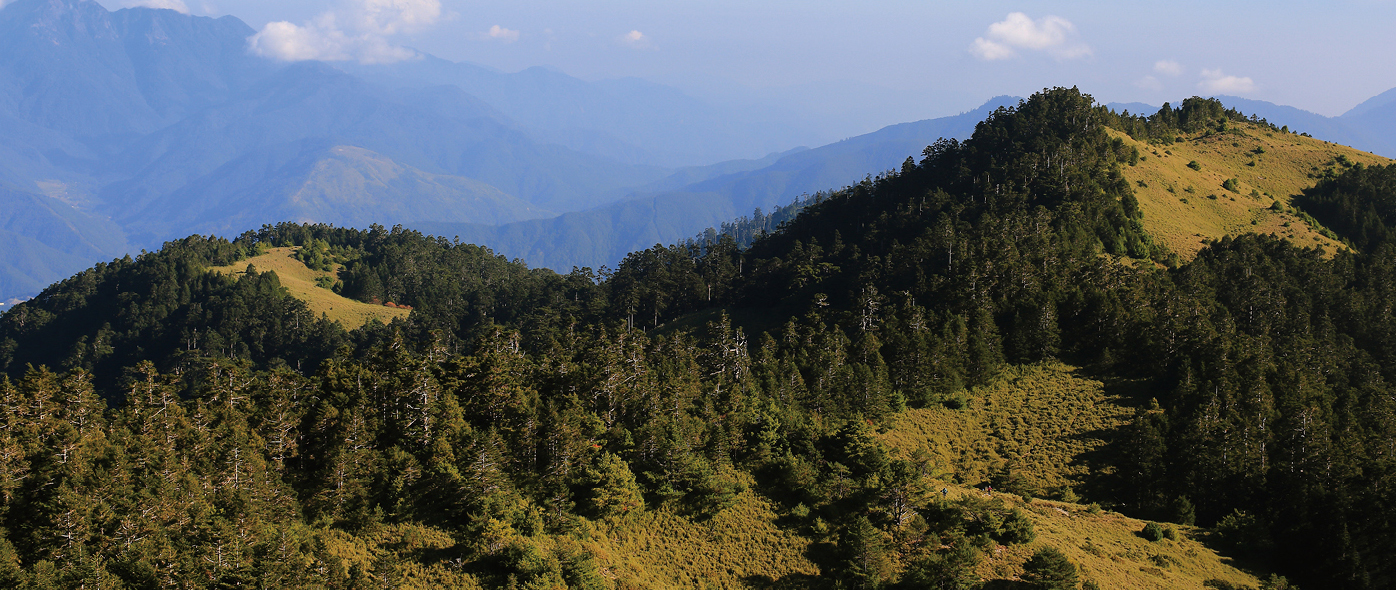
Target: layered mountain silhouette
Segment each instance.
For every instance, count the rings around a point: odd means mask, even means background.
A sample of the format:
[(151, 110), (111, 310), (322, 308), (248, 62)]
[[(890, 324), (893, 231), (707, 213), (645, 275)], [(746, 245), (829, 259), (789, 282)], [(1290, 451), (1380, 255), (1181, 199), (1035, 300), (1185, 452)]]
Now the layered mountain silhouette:
[[(485, 245), (512, 258), (555, 269), (613, 264), (629, 251), (682, 239), (759, 208), (778, 207), (804, 195), (859, 182), (870, 171), (896, 168), (940, 137), (967, 137), (989, 111), (1017, 100), (1002, 96), (959, 116), (903, 124), (815, 149), (787, 149), (816, 142), (818, 135), (791, 116), (709, 105), (672, 88), (637, 79), (588, 82), (542, 67), (511, 73), (429, 57), (395, 64), (281, 63), (249, 54), (246, 40), (256, 31), (234, 17), (206, 18), (143, 7), (110, 12), (92, 0), (17, 0), (0, 7), (0, 250), (0, 302), (34, 295), (44, 286), (86, 267), (193, 233), (238, 234), (267, 223), (291, 220), (356, 226), (400, 224)], [(1319, 137), (1387, 155), (1396, 154), (1396, 89), (1333, 119), (1268, 103), (1226, 98), (1227, 104)]]
[[(5, 207), (0, 233), (0, 301), (26, 296), (83, 267), (194, 232), (237, 233), (268, 223), (290, 219), (347, 225), (390, 224), (427, 220), (497, 224), (599, 206), (673, 173), (671, 169), (635, 163), (656, 159), (618, 139), (607, 144), (581, 126), (550, 119), (520, 122), (455, 84), (380, 85), (324, 63), (280, 63), (249, 54), (246, 41), (255, 31), (233, 16), (215, 19), (145, 8), (109, 11), (91, 0), (17, 0), (0, 8), (0, 179)], [(569, 100), (550, 95), (559, 84), (575, 86), (573, 112), (586, 110), (612, 91), (552, 72), (533, 92), (553, 108)], [(533, 105), (528, 88), (516, 88), (498, 96)], [(691, 99), (655, 116), (674, 117), (673, 109), (698, 108)], [(619, 149), (635, 151), (624, 159), (605, 156)], [(599, 149), (581, 150), (563, 146), (589, 142)]]
[(628, 253), (685, 238), (757, 209), (785, 205), (802, 195), (846, 186), (864, 179), (870, 170), (888, 170), (898, 168), (909, 157), (919, 158), (922, 151), (940, 138), (965, 139), (973, 133), (975, 126), (997, 108), (1018, 103), (1017, 97), (1001, 96), (961, 115), (888, 126), (878, 131), (814, 149), (795, 151), (758, 168), (728, 171), (733, 163), (681, 172), (614, 204), (550, 218), (494, 226), (443, 222), (413, 223), (413, 227), (428, 233), (458, 237), (464, 241), (489, 245), (501, 254), (565, 272), (573, 267), (612, 265)]

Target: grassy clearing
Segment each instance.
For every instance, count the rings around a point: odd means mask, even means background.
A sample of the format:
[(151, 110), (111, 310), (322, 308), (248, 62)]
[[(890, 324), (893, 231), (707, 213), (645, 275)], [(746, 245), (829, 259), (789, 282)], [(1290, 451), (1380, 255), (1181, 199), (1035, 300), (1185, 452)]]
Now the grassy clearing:
[[(1143, 212), (1145, 229), (1184, 259), (1192, 259), (1207, 241), (1248, 233), (1274, 234), (1307, 246), (1321, 246), (1330, 253), (1344, 247), (1288, 210), (1292, 197), (1316, 183), (1316, 176), (1331, 167), (1341, 169), (1340, 156), (1351, 163), (1386, 164), (1392, 160), (1351, 148), (1251, 124), (1233, 124), (1227, 132), (1185, 137), (1183, 142), (1158, 146), (1136, 141), (1111, 129), (1111, 133), (1138, 148), (1142, 158), (1137, 166), (1125, 167), (1124, 174), (1133, 186)], [(1222, 185), (1232, 178), (1237, 182), (1230, 191)], [(1276, 201), (1282, 205), (1281, 210), (1270, 209)], [(1188, 167), (1191, 162), (1197, 162), (1197, 168)]]
[(818, 568), (804, 556), (810, 540), (775, 526), (776, 515), (769, 503), (750, 490), (740, 496), (738, 503), (704, 522), (696, 522), (665, 509), (653, 509), (630, 517), (623, 523), (612, 524), (596, 523), (586, 548), (594, 555), (603, 575), (613, 580), (616, 588), (743, 588), (760, 585), (760, 580), (776, 580), (793, 576), (818, 574)]
[(1045, 494), (1080, 485), (1093, 467), (1085, 458), (1105, 445), (1109, 433), (1132, 418), (1134, 402), (1108, 390), (1101, 382), (1080, 375), (1075, 369), (1057, 362), (1006, 368), (991, 384), (971, 390), (969, 407), (958, 410), (938, 407), (909, 410), (895, 417), (881, 437), (890, 447), (907, 454), (924, 448), (949, 479), (974, 485), (986, 481), (994, 470), (1010, 465), (1029, 487)]
[[(1093, 514), (1082, 505), (1041, 500), (1024, 502), (1015, 495), (995, 494), (1004, 497), (1006, 504), (1023, 508), (1033, 522), (1038, 538), (1031, 544), (995, 548), (981, 565), (978, 573), (986, 580), (1014, 580), (1023, 573), (1022, 566), (1040, 546), (1049, 545), (1058, 549), (1079, 567), (1082, 581), (1093, 580), (1102, 588), (1169, 589), (1203, 589), (1205, 581), (1217, 579), (1244, 586), (1259, 587), (1257, 577), (1232, 566), (1230, 559), (1219, 555), (1194, 537), (1204, 534), (1197, 528), (1172, 525), (1178, 532), (1177, 540), (1148, 541), (1137, 534), (1147, 522), (1104, 511)], [(976, 490), (954, 489), (951, 500), (958, 494), (978, 494)], [(989, 581), (985, 588), (1000, 587)]]
[(210, 268), (215, 272), (235, 275), (244, 273), (250, 263), (259, 271), (275, 271), (281, 283), (293, 297), (306, 302), (311, 312), (318, 316), (322, 314), (350, 329), (358, 328), (371, 320), (386, 323), (397, 317), (406, 317), (410, 311), (360, 302), (343, 297), (327, 288), (317, 286), (317, 279), (321, 277), (333, 278), (340, 268), (337, 264), (331, 272), (314, 271), (291, 255), (298, 249), (294, 247), (270, 248), (266, 253), (227, 266)]
[[(970, 405), (961, 411), (940, 407), (908, 410), (892, 420), (880, 437), (897, 452), (927, 451), (940, 470), (937, 488), (946, 487), (952, 501), (965, 494), (976, 494), (993, 471), (1010, 464), (1024, 481), (1042, 494), (1059, 494), (1064, 488), (1079, 486), (1095, 466), (1091, 456), (1103, 451), (1111, 432), (1129, 420), (1140, 400), (1128, 383), (1109, 386), (1059, 362), (1006, 368), (992, 383), (969, 391)], [(999, 546), (987, 555), (978, 572), (989, 588), (1001, 587), (993, 581), (1016, 580), (1034, 551), (1045, 544), (1058, 548), (1082, 569), (1082, 580), (1093, 580), (1103, 588), (1204, 588), (1203, 582), (1213, 578), (1254, 587), (1259, 583), (1255, 577), (1232, 566), (1229, 561), (1193, 538), (1203, 533), (1196, 528), (1173, 525), (1180, 532), (1178, 540), (1150, 542), (1136, 534), (1146, 522), (1107, 511), (1090, 512), (1084, 505), (1039, 499), (1026, 502), (1019, 496), (995, 492), (994, 496), (1029, 513), (1037, 532), (1037, 540), (1029, 545)]]

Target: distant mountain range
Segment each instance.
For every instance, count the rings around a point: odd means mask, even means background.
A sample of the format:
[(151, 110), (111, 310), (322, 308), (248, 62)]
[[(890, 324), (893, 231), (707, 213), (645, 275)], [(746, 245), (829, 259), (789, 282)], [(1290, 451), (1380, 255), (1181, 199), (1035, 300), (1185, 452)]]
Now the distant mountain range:
[(424, 220), (494, 224), (544, 217), (603, 205), (675, 173), (674, 165), (765, 153), (810, 134), (731, 114), (665, 87), (636, 80), (588, 82), (539, 68), (512, 75), (431, 58), (389, 66), (275, 62), (249, 54), (246, 39), (256, 32), (235, 17), (213, 19), (141, 7), (110, 12), (92, 0), (15, 0), (0, 9), (0, 231), (0, 302), (37, 293), (42, 287), (91, 264), (195, 232), (229, 234), (288, 219), (351, 225), (396, 224)]
[[(754, 210), (788, 204), (801, 195), (847, 186), (865, 178), (870, 172), (896, 169), (907, 157), (919, 157), (923, 149), (940, 138), (965, 139), (972, 134), (976, 124), (998, 107), (1017, 104), (1018, 98), (1005, 96), (992, 99), (977, 109), (954, 116), (890, 126), (875, 132), (817, 148), (784, 155), (758, 168), (718, 173), (724, 165), (684, 172), (636, 192), (624, 200), (590, 210), (565, 214), (554, 218), (525, 221), (495, 226), (467, 223), (429, 222), (410, 225), (426, 233), (458, 237), (463, 241), (488, 245), (503, 255), (564, 272), (572, 267), (613, 265), (627, 253), (689, 237)], [(690, 180), (686, 185), (672, 179)]]
[[(990, 111), (1018, 100), (1003, 96), (961, 115), (898, 125), (814, 149), (795, 148), (819, 136), (790, 113), (781, 116), (710, 105), (665, 86), (635, 79), (588, 82), (542, 67), (511, 73), (429, 57), (395, 64), (280, 63), (249, 54), (246, 39), (256, 32), (236, 17), (206, 18), (143, 7), (110, 12), (92, 0), (16, 0), (0, 7), (0, 302), (27, 297), (85, 267), (193, 233), (235, 235), (267, 223), (291, 220), (354, 226), (399, 224), (488, 246), (502, 254), (554, 269), (613, 264), (627, 252), (688, 237), (754, 210), (784, 205), (801, 195), (857, 183), (871, 171), (894, 169), (940, 137), (966, 138)], [(1396, 95), (1393, 89), (1334, 119), (1258, 101), (1224, 97), (1227, 104), (1318, 137), (1387, 155), (1396, 154)]]

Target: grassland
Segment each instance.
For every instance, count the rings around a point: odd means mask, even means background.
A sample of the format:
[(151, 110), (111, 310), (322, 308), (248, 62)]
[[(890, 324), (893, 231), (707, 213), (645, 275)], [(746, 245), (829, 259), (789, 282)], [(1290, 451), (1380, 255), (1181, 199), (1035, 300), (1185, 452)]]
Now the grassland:
[(337, 264), (328, 272), (312, 270), (300, 261), (292, 257), (297, 248), (293, 247), (270, 248), (265, 253), (228, 266), (211, 268), (212, 271), (235, 275), (243, 273), (249, 264), (261, 272), (270, 270), (276, 273), (282, 285), (292, 296), (305, 302), (312, 313), (318, 316), (323, 315), (351, 329), (359, 327), (370, 321), (389, 322), (395, 318), (408, 316), (410, 311), (365, 303), (343, 297), (326, 288), (317, 285), (317, 279), (324, 277), (333, 278), (340, 268)]
[[(893, 419), (879, 436), (898, 453), (929, 451), (940, 469), (933, 486), (950, 490), (949, 500), (982, 493), (974, 487), (1007, 461), (1021, 465), (1020, 475), (1046, 492), (1077, 484), (1092, 467), (1086, 457), (1101, 450), (1110, 432), (1128, 420), (1140, 400), (1129, 393), (1129, 384), (1104, 384), (1067, 365), (1047, 363), (1006, 368), (994, 382), (970, 391), (971, 404), (965, 409), (912, 409)], [(778, 515), (770, 504), (750, 490), (734, 505), (707, 521), (692, 521), (663, 508), (649, 510), (617, 522), (589, 522), (583, 545), (595, 558), (602, 573), (615, 588), (705, 588), (802, 587), (820, 571), (807, 557), (812, 540), (775, 525)], [(998, 546), (988, 553), (978, 572), (986, 588), (1011, 587), (1034, 550), (1046, 544), (1058, 548), (1080, 567), (1083, 579), (1095, 581), (1103, 588), (1204, 588), (1204, 581), (1215, 579), (1256, 587), (1258, 580), (1197, 540), (1206, 532), (1178, 525), (1179, 539), (1149, 542), (1137, 534), (1146, 522), (1077, 504), (994, 493), (1009, 506), (1023, 508), (1036, 526), (1037, 540), (1027, 545)]]
[[(1342, 163), (1387, 164), (1392, 160), (1354, 149), (1253, 124), (1234, 124), (1225, 132), (1188, 136), (1180, 143), (1153, 145), (1136, 141), (1117, 131), (1110, 132), (1138, 148), (1143, 159), (1135, 166), (1125, 167), (1125, 177), (1132, 183), (1144, 215), (1143, 222), (1147, 231), (1184, 259), (1192, 259), (1207, 241), (1248, 233), (1274, 234), (1306, 246), (1321, 246), (1330, 253), (1344, 247), (1290, 211), (1291, 198), (1317, 182), (1317, 176), (1327, 169), (1341, 169)], [(1222, 187), (1228, 179), (1237, 180), (1233, 191)], [(1188, 167), (1190, 162), (1197, 162), (1197, 169)], [(1281, 208), (1271, 208), (1277, 201)]]
[(696, 522), (664, 509), (642, 512), (621, 523), (594, 523), (591, 539), (584, 544), (595, 557), (603, 575), (614, 581), (616, 588), (746, 588), (761, 580), (777, 580), (817, 574), (819, 570), (805, 555), (810, 540), (775, 526), (776, 515), (769, 503), (750, 490), (740, 496), (737, 503), (706, 521)]
[(895, 417), (881, 436), (887, 445), (906, 456), (918, 449), (929, 452), (930, 458), (950, 481), (972, 484), (986, 482), (992, 471), (1007, 465), (1039, 494), (1058, 493), (1065, 487), (1078, 487), (1092, 470), (1102, 471), (1086, 459), (1105, 445), (1112, 431), (1132, 418), (1136, 401), (1117, 391), (1108, 392), (1103, 383), (1080, 375), (1074, 368), (1056, 363), (1008, 367), (992, 383), (969, 391), (970, 406), (957, 410), (941, 407), (911, 409)]
[[(985, 588), (995, 588), (994, 580), (1014, 580), (1023, 573), (1022, 566), (1037, 548), (1046, 545), (1057, 548), (1078, 566), (1082, 580), (1094, 581), (1102, 588), (1165, 589), (1203, 589), (1205, 581), (1217, 579), (1241, 586), (1258, 587), (1259, 583), (1255, 576), (1239, 569), (1197, 539), (1205, 534), (1201, 529), (1172, 525), (1179, 532), (1176, 540), (1149, 541), (1137, 534), (1147, 522), (1106, 511), (1092, 511), (1080, 505), (1039, 499), (1026, 502), (1016, 496), (996, 494), (1003, 497), (1007, 505), (1023, 508), (1033, 522), (1038, 536), (1033, 543), (995, 548), (980, 566), (978, 573), (988, 582)], [(951, 495), (966, 493), (977, 494), (975, 490), (956, 489)]]

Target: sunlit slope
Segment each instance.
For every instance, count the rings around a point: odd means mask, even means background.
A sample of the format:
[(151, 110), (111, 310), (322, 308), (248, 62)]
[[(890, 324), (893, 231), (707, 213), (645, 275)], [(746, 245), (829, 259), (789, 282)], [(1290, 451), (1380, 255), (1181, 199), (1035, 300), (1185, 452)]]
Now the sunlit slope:
[(770, 503), (750, 490), (741, 494), (735, 504), (706, 521), (697, 521), (677, 515), (666, 509), (653, 509), (631, 516), (619, 523), (592, 523), (591, 538), (583, 544), (595, 556), (599, 569), (616, 582), (616, 588), (737, 588), (760, 587), (754, 580), (788, 580), (818, 574), (820, 569), (805, 556), (811, 540), (775, 525), (776, 515)]
[[(1146, 401), (1129, 382), (1106, 384), (1058, 362), (1006, 367), (990, 384), (970, 390), (965, 408), (934, 407), (908, 410), (894, 417), (880, 437), (903, 457), (925, 452), (937, 470), (937, 489), (948, 489), (951, 502), (968, 495), (989, 499), (980, 489), (999, 468), (1011, 466), (1016, 476), (1042, 496), (1060, 496), (1065, 489), (1081, 490), (1102, 468), (1100, 454), (1110, 452), (1107, 443)], [(1177, 540), (1150, 542), (1137, 535), (1146, 522), (1108, 511), (1091, 511), (1081, 504), (1035, 499), (1028, 502), (1015, 495), (996, 492), (992, 497), (1025, 510), (1031, 517), (1038, 535), (1034, 543), (1001, 547), (987, 556), (977, 572), (986, 580), (1015, 580), (1022, 572), (1022, 565), (1039, 546), (1048, 545), (1058, 548), (1082, 569), (1082, 580), (1093, 580), (1103, 588), (1203, 588), (1207, 580), (1218, 579), (1241, 585), (1259, 586), (1255, 577), (1230, 565), (1228, 559), (1194, 539), (1204, 534), (1198, 529), (1173, 525), (1182, 533)]]
[(410, 311), (365, 303), (343, 297), (326, 288), (317, 286), (317, 278), (324, 277), (333, 278), (338, 266), (331, 272), (314, 271), (291, 255), (298, 249), (294, 247), (271, 248), (264, 254), (241, 261), (229, 266), (211, 268), (216, 272), (239, 274), (244, 272), (250, 263), (260, 272), (275, 271), (281, 283), (293, 297), (306, 302), (310, 311), (318, 317), (322, 314), (350, 329), (356, 328), (370, 321), (389, 322), (396, 317), (406, 317)]
[[(1307, 246), (1322, 246), (1331, 253), (1342, 246), (1287, 210), (1292, 196), (1313, 185), (1325, 169), (1341, 169), (1346, 165), (1388, 163), (1392, 160), (1347, 147), (1289, 133), (1275, 131), (1266, 126), (1232, 123), (1226, 132), (1211, 132), (1187, 136), (1179, 143), (1156, 145), (1135, 141), (1122, 133), (1110, 131), (1138, 148), (1142, 159), (1136, 166), (1125, 166), (1124, 175), (1132, 183), (1144, 217), (1143, 222), (1148, 232), (1186, 260), (1194, 257), (1207, 241), (1248, 233), (1276, 234)], [(1233, 190), (1222, 186), (1229, 179), (1237, 180)], [(1282, 208), (1271, 209), (1277, 200)], [(1195, 160), (1197, 169), (1188, 167)]]
[[(1033, 544), (1005, 546), (987, 556), (977, 572), (987, 580), (1016, 580), (1023, 572), (1023, 565), (1040, 546), (1056, 547), (1077, 565), (1081, 580), (1095, 582), (1100, 588), (1163, 589), (1205, 589), (1209, 580), (1221, 580), (1237, 586), (1258, 587), (1259, 583), (1255, 576), (1233, 566), (1229, 560), (1196, 539), (1206, 534), (1198, 528), (1172, 525), (1178, 533), (1175, 540), (1148, 541), (1136, 533), (1144, 528), (1146, 521), (1129, 518), (1114, 512), (1091, 510), (1082, 505), (1040, 500), (1025, 502), (1016, 496), (994, 494), (1003, 498), (1008, 505), (1022, 508), (1031, 517), (1037, 536)], [(960, 494), (979, 494), (976, 490), (953, 489), (951, 500)], [(1010, 588), (1018, 586), (989, 584), (985, 588)]]
[(968, 406), (958, 410), (940, 406), (912, 409), (895, 416), (882, 436), (884, 442), (906, 455), (921, 449), (947, 478), (973, 485), (987, 481), (993, 471), (1007, 466), (1040, 494), (1059, 494), (1063, 487), (1078, 488), (1094, 466), (1082, 459), (1104, 446), (1111, 433), (1132, 418), (1137, 400), (1127, 398), (1128, 388), (1106, 388), (1102, 382), (1080, 375), (1075, 368), (1057, 363), (1007, 367), (993, 382), (968, 392)]

